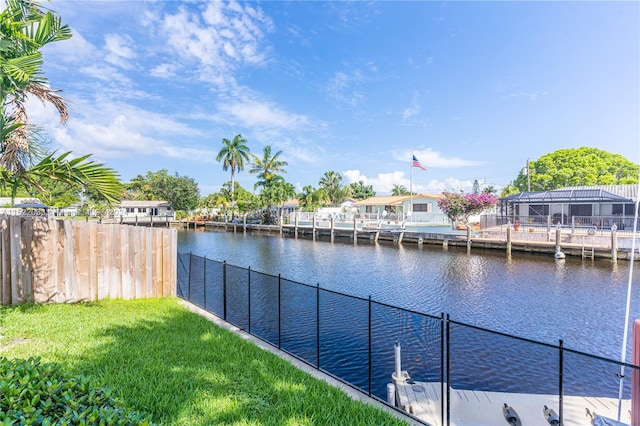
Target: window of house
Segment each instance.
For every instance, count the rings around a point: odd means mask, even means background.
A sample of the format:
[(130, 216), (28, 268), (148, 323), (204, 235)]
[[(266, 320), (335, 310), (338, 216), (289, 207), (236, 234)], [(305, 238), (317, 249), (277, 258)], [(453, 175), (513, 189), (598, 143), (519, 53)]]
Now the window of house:
[(570, 209), (569, 210), (570, 212), (570, 216), (592, 216), (592, 205), (590, 204), (578, 204), (576, 205), (570, 205)]
[(531, 204), (533, 205), (529, 205), (529, 216), (547, 216), (549, 213), (549, 205), (539, 205)]
[(617, 215), (622, 216), (623, 214), (626, 216), (633, 216), (635, 213), (635, 205), (633, 204), (612, 204), (612, 215)]
[(126, 212), (129, 213), (134, 213), (135, 209), (136, 208), (126, 208)]
[(138, 208), (138, 212), (141, 213), (145, 213), (147, 212), (147, 208)]
[(432, 212), (432, 205), (428, 203), (414, 203), (413, 206), (413, 212)]

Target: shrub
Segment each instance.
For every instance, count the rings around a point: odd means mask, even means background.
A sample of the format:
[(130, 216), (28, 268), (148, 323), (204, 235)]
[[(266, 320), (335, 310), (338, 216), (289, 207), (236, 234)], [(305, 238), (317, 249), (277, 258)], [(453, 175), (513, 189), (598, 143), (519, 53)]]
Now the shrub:
[(91, 424), (108, 425), (152, 425), (149, 416), (123, 407), (121, 403), (113, 397), (108, 389), (92, 387), (87, 379), (81, 376), (75, 377), (64, 371), (61, 365), (54, 363), (42, 363), (39, 357), (23, 360), (0, 357), (0, 425), (87, 425)]

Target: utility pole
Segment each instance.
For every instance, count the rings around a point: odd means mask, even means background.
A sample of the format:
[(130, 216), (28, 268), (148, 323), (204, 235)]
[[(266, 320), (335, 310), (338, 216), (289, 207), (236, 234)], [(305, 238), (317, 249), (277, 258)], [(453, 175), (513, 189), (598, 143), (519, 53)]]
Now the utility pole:
[(527, 160), (526, 170), (527, 174), (527, 191), (530, 192), (530, 181), (531, 183), (530, 174), (530, 166), (529, 157)]

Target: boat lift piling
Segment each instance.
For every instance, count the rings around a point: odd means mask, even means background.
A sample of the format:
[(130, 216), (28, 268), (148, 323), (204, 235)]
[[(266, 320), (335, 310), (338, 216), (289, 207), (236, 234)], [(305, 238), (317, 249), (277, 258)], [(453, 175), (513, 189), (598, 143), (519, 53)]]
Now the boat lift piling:
[(399, 382), (406, 382), (409, 376), (407, 371), (402, 371), (401, 366), (401, 347), (398, 341), (396, 341), (394, 347), (394, 352), (395, 370), (392, 375), (392, 379), (395, 385)]
[(562, 252), (561, 247), (561, 226), (560, 224), (556, 227), (555, 244), (556, 242), (555, 248), (555, 252), (554, 257), (557, 259), (562, 259), (566, 258), (565, 253)]

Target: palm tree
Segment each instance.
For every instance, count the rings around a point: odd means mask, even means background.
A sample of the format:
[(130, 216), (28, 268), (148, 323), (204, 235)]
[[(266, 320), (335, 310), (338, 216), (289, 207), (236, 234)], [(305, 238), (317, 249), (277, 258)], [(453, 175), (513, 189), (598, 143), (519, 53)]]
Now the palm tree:
[(287, 161), (278, 160), (283, 151), (279, 151), (272, 155), (271, 154), (271, 145), (266, 145), (263, 150), (263, 158), (261, 159), (254, 155), (253, 156), (254, 160), (248, 173), (258, 174), (258, 182), (254, 185), (254, 189), (261, 187), (266, 188), (271, 180), (277, 176), (277, 173), (286, 173), (284, 167), (288, 165)]
[(299, 200), (305, 211), (313, 211), (324, 204), (328, 199), (328, 198), (322, 189), (317, 189), (310, 185), (307, 185), (302, 188), (302, 193), (298, 197)]
[(49, 43), (69, 39), (73, 33), (52, 11), (44, 12), (34, 0), (5, 0), (6, 7), (0, 14), (0, 178), (3, 185), (11, 187), (12, 198), (20, 187), (34, 188), (43, 193), (47, 192), (40, 183), (44, 179), (52, 179), (71, 184), (79, 184), (94, 191), (109, 203), (117, 201), (122, 193), (122, 186), (115, 171), (101, 164), (88, 161), (89, 154), (72, 160), (66, 158), (71, 154), (65, 153), (56, 157), (43, 148), (43, 139), (39, 138), (39, 130), (30, 123), (24, 103), (29, 95), (53, 105), (59, 112), (61, 123), (65, 123), (68, 117), (66, 101), (58, 94), (58, 90), (51, 89), (42, 71), (43, 61), (40, 49)]
[(223, 148), (218, 153), (216, 159), (218, 162), (223, 161), (223, 171), (231, 170), (231, 203), (233, 204), (234, 199), (235, 179), (235, 173), (244, 169), (244, 162), (249, 160), (250, 151), (246, 144), (246, 140), (242, 138), (241, 134), (237, 134), (231, 142), (227, 139), (222, 139)]
[(267, 182), (260, 194), (266, 208), (266, 219), (267, 223), (273, 222), (272, 211), (271, 207), (275, 204), (280, 208), (284, 202), (294, 197), (295, 197), (295, 187), (290, 183), (286, 182), (282, 176), (278, 175), (273, 175)]
[(393, 187), (392, 191), (392, 195), (394, 196), (409, 195), (409, 191), (403, 185), (395, 184)]
[(319, 183), (320, 188), (326, 193), (333, 206), (337, 206), (338, 205), (351, 195), (351, 191), (350, 187), (342, 185), (342, 176), (338, 173), (334, 171), (327, 171), (320, 180)]

